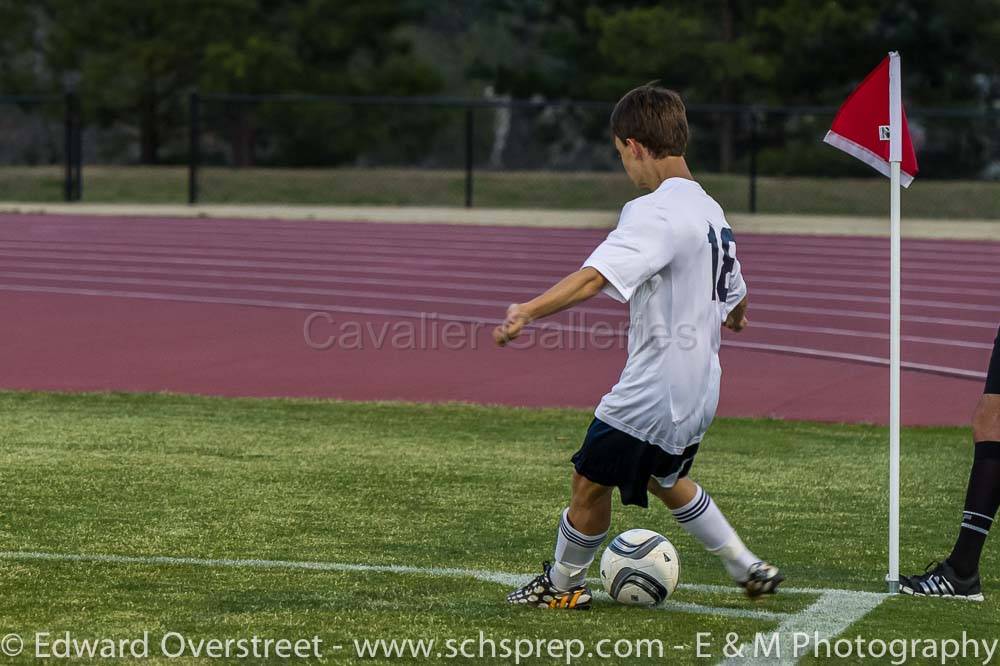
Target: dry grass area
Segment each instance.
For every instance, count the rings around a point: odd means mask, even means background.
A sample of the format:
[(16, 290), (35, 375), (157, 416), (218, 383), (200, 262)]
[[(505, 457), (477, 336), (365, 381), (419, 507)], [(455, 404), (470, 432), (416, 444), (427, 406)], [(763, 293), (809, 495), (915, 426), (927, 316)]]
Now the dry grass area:
[[(464, 206), (465, 186), (463, 171), (404, 169), (289, 169), (208, 167), (200, 173), (200, 201), (204, 203), (438, 206)], [(474, 183), (474, 203), (481, 207), (615, 210), (638, 193), (621, 173), (579, 172), (500, 172), (478, 171)], [(757, 200), (759, 213), (785, 214), (881, 216), (888, 212), (887, 180), (875, 175), (869, 178), (836, 179), (763, 177), (758, 180)], [(179, 166), (157, 167), (124, 167), (88, 166), (84, 167), (83, 201), (117, 203), (184, 203), (187, 199), (187, 169)], [(941, 181), (919, 180), (902, 195), (905, 215), (918, 218), (1000, 219), (1000, 183), (979, 181)], [(0, 167), (0, 200), (54, 202), (62, 199), (62, 171), (61, 167)], [(704, 187), (731, 213), (748, 211), (748, 179), (743, 175), (697, 174)]]

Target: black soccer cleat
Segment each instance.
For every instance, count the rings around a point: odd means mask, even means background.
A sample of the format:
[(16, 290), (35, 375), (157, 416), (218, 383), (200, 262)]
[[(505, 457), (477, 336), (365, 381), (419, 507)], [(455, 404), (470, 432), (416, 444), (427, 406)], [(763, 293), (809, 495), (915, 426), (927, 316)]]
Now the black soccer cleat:
[(924, 574), (910, 577), (900, 577), (900, 591), (904, 594), (915, 596), (957, 599), (978, 602), (984, 601), (979, 573), (967, 578), (962, 578), (958, 575), (947, 561), (941, 562), (934, 561), (927, 566)]
[(523, 587), (508, 594), (507, 599), (508, 603), (516, 605), (523, 605), (540, 608), (586, 610), (590, 609), (592, 601), (592, 593), (586, 585), (582, 585), (567, 591), (559, 591), (552, 585), (549, 575), (552, 565), (548, 562), (543, 562), (543, 573), (537, 576)]
[(776, 594), (779, 585), (786, 579), (778, 568), (765, 562), (757, 562), (749, 567), (747, 580), (740, 583), (745, 590), (748, 597), (755, 598), (770, 594)]

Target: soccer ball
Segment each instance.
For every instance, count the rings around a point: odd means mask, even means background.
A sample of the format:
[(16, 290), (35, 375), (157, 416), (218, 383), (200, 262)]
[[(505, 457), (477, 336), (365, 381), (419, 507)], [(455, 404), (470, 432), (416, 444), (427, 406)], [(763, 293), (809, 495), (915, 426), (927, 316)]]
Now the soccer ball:
[(645, 606), (655, 606), (667, 599), (675, 590), (679, 580), (680, 564), (677, 551), (667, 538), (653, 531), (644, 529), (631, 529), (616, 536), (601, 557), (600, 574), (605, 589), (612, 598), (623, 604)]

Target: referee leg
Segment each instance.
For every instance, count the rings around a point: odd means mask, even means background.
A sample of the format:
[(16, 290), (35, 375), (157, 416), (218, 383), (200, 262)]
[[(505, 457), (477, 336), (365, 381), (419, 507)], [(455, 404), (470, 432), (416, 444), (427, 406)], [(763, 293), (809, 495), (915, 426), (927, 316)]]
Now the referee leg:
[(1000, 394), (984, 393), (979, 400), (972, 420), (973, 436), (973, 442), (1000, 441)]
[(1000, 508), (1000, 331), (998, 333), (988, 371), (984, 394), (980, 397), (973, 418), (974, 459), (968, 486), (959, 536), (948, 561), (956, 573), (963, 578), (977, 578), (982, 551)]

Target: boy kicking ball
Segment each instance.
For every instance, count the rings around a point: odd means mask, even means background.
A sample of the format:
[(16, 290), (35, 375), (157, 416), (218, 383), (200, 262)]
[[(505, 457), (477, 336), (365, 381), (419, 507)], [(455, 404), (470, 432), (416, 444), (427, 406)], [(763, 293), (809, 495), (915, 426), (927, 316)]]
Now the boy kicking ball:
[(510, 305), (505, 321), (493, 331), (499, 346), (517, 337), (526, 324), (576, 305), (603, 292), (621, 302), (629, 302), (630, 320), (627, 361), (618, 383), (602, 398), (580, 450), (573, 456), (572, 499), (560, 517), (553, 564), (544, 564), (542, 574), (507, 596), (508, 602), (546, 608), (589, 609), (593, 597), (586, 583), (587, 572), (610, 526), (613, 488), (618, 487), (623, 504), (648, 507), (648, 491), (665, 503), (683, 529), (719, 558), (729, 576), (752, 597), (774, 593), (784, 578), (776, 567), (762, 561), (746, 547), (707, 492), (688, 477), (700, 443), (716, 412), (721, 374), (718, 354), (722, 324), (736, 332), (746, 327), (747, 290), (736, 255), (732, 231), (719, 205), (694, 180), (683, 157), (689, 135), (684, 105), (677, 93), (651, 83), (628, 92), (617, 104), (610, 119), (613, 139), (626, 173), (637, 187), (652, 191), (624, 206), (617, 226), (584, 263), (583, 267), (528, 303)]

